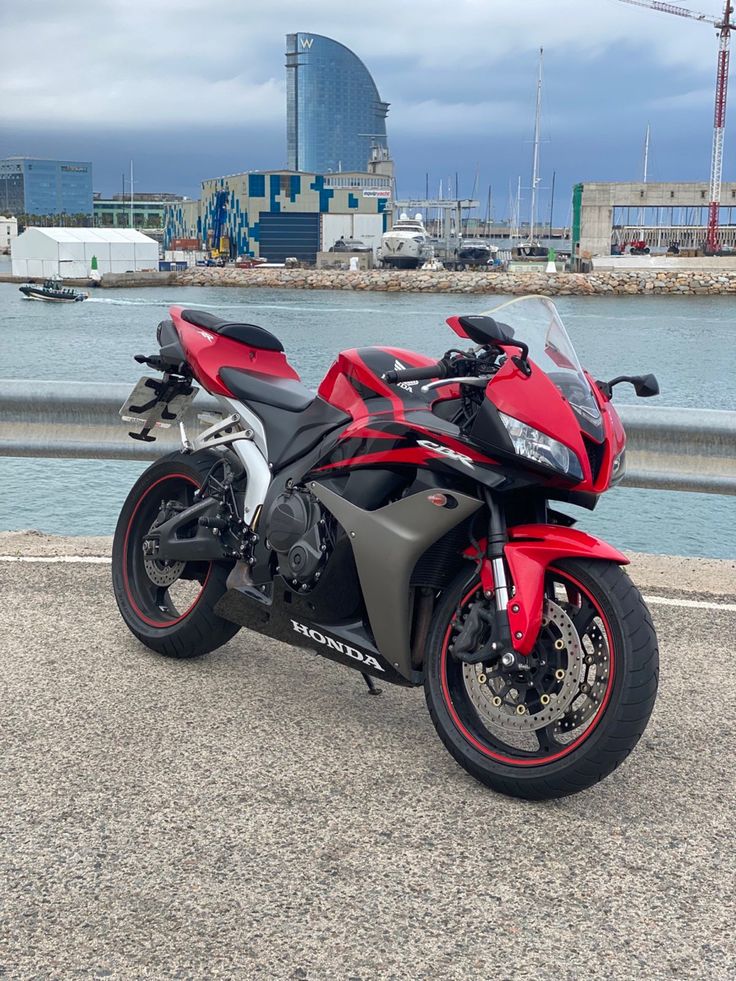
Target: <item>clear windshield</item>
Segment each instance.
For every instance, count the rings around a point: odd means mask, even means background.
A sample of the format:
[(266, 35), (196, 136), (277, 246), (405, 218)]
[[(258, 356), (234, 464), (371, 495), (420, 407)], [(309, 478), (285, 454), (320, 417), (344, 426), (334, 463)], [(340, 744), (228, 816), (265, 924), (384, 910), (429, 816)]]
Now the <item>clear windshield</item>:
[(538, 296), (525, 296), (508, 301), (484, 312), (508, 328), (515, 338), (529, 345), (529, 358), (546, 373), (576, 410), (589, 420), (597, 423), (600, 419), (600, 412), (570, 339), (554, 304), (549, 298)]

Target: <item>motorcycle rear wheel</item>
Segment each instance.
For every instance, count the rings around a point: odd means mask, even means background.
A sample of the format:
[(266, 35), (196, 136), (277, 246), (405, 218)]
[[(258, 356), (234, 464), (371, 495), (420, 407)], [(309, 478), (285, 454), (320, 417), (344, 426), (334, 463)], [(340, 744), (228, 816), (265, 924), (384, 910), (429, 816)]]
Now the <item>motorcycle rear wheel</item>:
[(530, 658), (535, 670), (529, 675), (505, 675), (499, 665), (468, 666), (452, 657), (450, 645), (472, 603), (485, 602), (478, 578), (461, 572), (434, 613), (425, 659), (425, 697), (435, 728), (454, 759), (480, 782), (505, 795), (533, 800), (555, 799), (582, 791), (606, 777), (630, 754), (646, 727), (654, 705), (658, 680), (658, 652), (654, 626), (640, 594), (623, 569), (612, 563), (579, 559), (562, 561), (547, 572), (544, 626)]
[(121, 614), (130, 631), (148, 648), (169, 657), (183, 659), (200, 656), (222, 646), (238, 632), (238, 626), (217, 616), (213, 608), (224, 593), (232, 562), (206, 562), (164, 563), (148, 561), (143, 553), (143, 540), (159, 513), (163, 502), (174, 502), (185, 507), (194, 503), (193, 495), (202, 485), (216, 458), (212, 451), (203, 451), (193, 454), (173, 453), (152, 464), (140, 477), (129, 493), (118, 520), (113, 543), (112, 578), (115, 598)]

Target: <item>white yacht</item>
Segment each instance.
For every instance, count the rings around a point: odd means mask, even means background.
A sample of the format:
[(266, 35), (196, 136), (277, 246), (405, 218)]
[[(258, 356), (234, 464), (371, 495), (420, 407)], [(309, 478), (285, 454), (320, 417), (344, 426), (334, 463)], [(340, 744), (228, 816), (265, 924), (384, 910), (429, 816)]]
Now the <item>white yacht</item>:
[(383, 265), (406, 269), (417, 268), (423, 265), (432, 255), (431, 243), (423, 222), (422, 214), (416, 214), (414, 218), (410, 218), (406, 213), (402, 213), (391, 229), (382, 236), (381, 253), (381, 260)]

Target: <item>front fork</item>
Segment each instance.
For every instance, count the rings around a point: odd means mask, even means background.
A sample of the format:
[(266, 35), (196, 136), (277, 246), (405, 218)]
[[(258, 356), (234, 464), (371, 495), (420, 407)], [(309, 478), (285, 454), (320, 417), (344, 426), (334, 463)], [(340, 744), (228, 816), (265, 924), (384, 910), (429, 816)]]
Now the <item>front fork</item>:
[(481, 564), (481, 580), (485, 597), (489, 598), (493, 593), (495, 604), (495, 624), (493, 650), (499, 652), (499, 661), (505, 669), (527, 670), (526, 659), (514, 650), (509, 614), (510, 593), (504, 553), (509, 540), (505, 514), (502, 508), (491, 492), (486, 490), (484, 494), (489, 513), (488, 534), (484, 559)]

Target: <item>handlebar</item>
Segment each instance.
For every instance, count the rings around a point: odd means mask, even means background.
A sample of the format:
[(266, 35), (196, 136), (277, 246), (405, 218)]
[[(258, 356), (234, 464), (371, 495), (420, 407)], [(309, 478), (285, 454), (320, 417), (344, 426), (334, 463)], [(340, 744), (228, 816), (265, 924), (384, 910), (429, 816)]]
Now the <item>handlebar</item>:
[(421, 367), (385, 372), (381, 378), (389, 384), (395, 384), (404, 382), (425, 380), (430, 379), (447, 378), (449, 366), (444, 359), (434, 364)]

